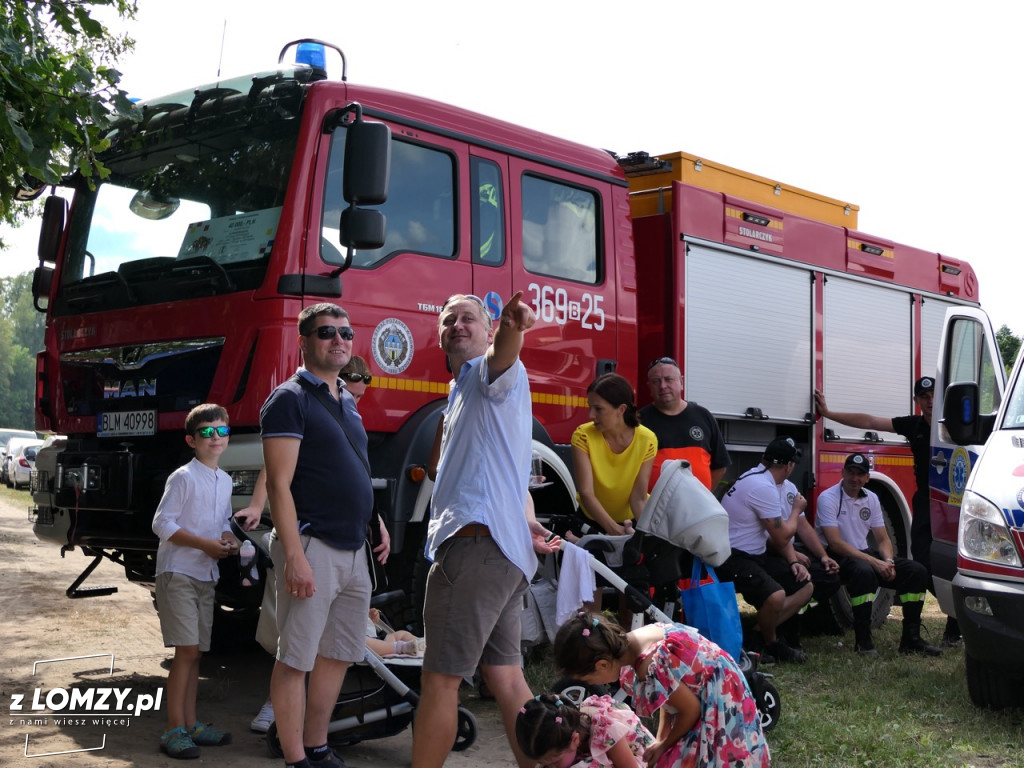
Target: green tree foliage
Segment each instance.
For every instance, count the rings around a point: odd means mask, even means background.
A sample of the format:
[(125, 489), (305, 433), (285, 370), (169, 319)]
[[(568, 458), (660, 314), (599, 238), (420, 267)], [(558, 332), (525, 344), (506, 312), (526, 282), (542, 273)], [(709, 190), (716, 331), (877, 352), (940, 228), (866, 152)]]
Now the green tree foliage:
[(42, 349), (44, 341), (44, 316), (35, 310), (32, 303), (31, 286), (32, 273), (25, 273), (17, 276), (0, 279), (0, 426), (8, 428), (32, 429), (34, 425), (35, 371), (35, 353)]
[(1000, 354), (1006, 367), (1007, 375), (1011, 371), (1022, 343), (1022, 338), (1015, 336), (1009, 327), (1004, 324), (995, 334)]
[(138, 112), (119, 88), (120, 73), (110, 65), (134, 43), (129, 37), (113, 35), (90, 14), (97, 9), (110, 8), (123, 18), (135, 18), (136, 0), (8, 0), (0, 4), (0, 220), (15, 225), (29, 214), (30, 208), (14, 204), (17, 189), (27, 178), (52, 185), (76, 169), (89, 179), (109, 174), (96, 157), (108, 144), (100, 135), (112, 121)]

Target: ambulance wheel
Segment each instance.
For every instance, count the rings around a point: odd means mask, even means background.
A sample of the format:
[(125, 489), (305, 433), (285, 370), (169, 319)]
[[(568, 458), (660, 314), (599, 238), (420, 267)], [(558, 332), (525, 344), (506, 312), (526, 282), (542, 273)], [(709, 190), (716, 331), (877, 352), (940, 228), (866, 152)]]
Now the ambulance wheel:
[(278, 735), (276, 726), (276, 722), (272, 722), (266, 734), (266, 743), (268, 752), (271, 757), (278, 758), (283, 758), (283, 752)]
[(458, 709), (458, 719), (456, 739), (452, 749), (457, 752), (468, 749), (476, 741), (478, 729), (477, 721), (474, 715), (461, 705)]
[(968, 690), (971, 701), (976, 707), (998, 710), (1019, 705), (1024, 702), (1024, 696), (1021, 692), (1021, 680), (1008, 675), (1003, 667), (997, 664), (991, 664), (978, 660), (968, 652), (965, 656), (966, 677)]
[(756, 694), (756, 703), (761, 724), (762, 730), (766, 733), (773, 729), (778, 722), (781, 714), (781, 700), (777, 689), (768, 679), (763, 679), (759, 682)]

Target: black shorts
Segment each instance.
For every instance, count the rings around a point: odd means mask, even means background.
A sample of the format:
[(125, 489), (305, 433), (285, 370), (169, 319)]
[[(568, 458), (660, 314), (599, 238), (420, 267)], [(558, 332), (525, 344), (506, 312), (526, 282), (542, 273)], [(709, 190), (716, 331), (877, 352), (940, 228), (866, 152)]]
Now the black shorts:
[(732, 581), (738, 593), (742, 595), (746, 602), (759, 609), (772, 594), (786, 589), (769, 573), (768, 555), (754, 555), (733, 549), (731, 556), (715, 570), (722, 581)]

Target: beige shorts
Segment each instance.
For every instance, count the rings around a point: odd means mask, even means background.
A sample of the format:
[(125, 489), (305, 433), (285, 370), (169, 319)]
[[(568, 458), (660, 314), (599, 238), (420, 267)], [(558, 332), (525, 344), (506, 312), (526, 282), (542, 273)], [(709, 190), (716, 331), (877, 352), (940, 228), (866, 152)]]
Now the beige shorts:
[(363, 548), (355, 550), (338, 550), (313, 537), (303, 535), (301, 539), (307, 560), (313, 572), (315, 591), (311, 598), (297, 599), (288, 593), (285, 578), (285, 557), (280, 541), (275, 538), (271, 548), (277, 579), (277, 622), (279, 638), (276, 659), (295, 669), (311, 672), (317, 655), (340, 661), (355, 662), (364, 659), (366, 618), (368, 614), (371, 590), (366, 556)]
[(428, 576), (424, 610), (426, 645), (423, 670), (462, 677), (472, 676), (478, 665), (521, 666), (521, 619), (524, 595), (528, 585), (523, 573), (505, 556), (491, 537), (453, 537), (444, 542), (438, 550)]
[(156, 576), (156, 598), (163, 641), (166, 647), (187, 646), (198, 646), (201, 652), (209, 651), (212, 632), (216, 582), (210, 581), (200, 581), (182, 573), (165, 572)]

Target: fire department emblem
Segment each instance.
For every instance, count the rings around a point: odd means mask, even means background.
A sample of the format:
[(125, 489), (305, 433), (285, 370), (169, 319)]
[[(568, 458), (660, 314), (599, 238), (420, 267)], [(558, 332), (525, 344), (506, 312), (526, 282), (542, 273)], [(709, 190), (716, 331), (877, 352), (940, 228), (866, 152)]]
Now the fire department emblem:
[(698, 442), (702, 441), (704, 437), (704, 433), (702, 429), (698, 426), (692, 426), (689, 431), (689, 435), (693, 440)]
[(870, 520), (871, 513), (869, 507), (861, 507), (858, 511), (859, 516), (861, 520), (866, 521)]
[(787, 494), (787, 502), (791, 508), (795, 501), (796, 495), (790, 490)]
[(395, 376), (405, 371), (411, 363), (414, 352), (413, 336), (407, 325), (397, 318), (387, 318), (379, 323), (372, 334), (372, 357), (384, 372)]

